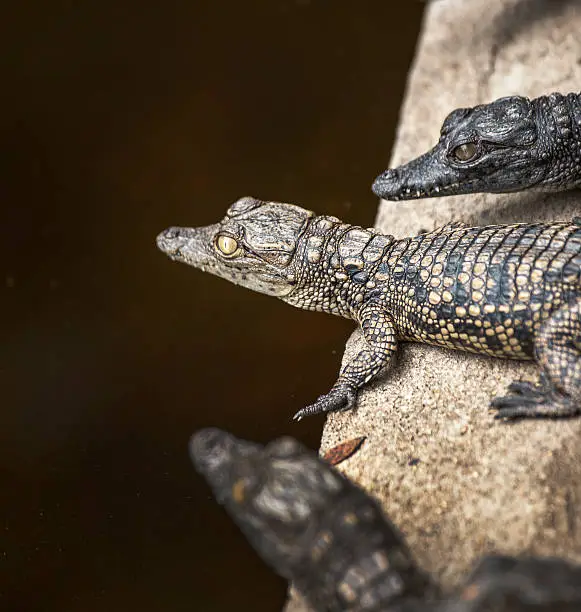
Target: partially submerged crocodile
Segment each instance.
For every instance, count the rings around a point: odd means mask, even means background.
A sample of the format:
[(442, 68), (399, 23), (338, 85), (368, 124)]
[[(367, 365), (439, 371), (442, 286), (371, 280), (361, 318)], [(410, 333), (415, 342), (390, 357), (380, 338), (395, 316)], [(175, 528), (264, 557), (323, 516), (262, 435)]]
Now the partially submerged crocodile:
[(581, 331), (581, 227), (575, 223), (545, 223), (468, 227), (457, 223), (401, 241), (377, 231), (346, 224), (334, 217), (319, 216), (295, 205), (261, 201), (247, 196), (232, 204), (222, 222), (204, 228), (170, 228), (158, 235), (157, 246), (170, 257), (265, 294), (273, 295), (297, 307), (340, 315), (357, 321), (362, 331), (366, 346), (345, 365), (332, 389), (313, 404), (299, 411), (294, 417), (354, 407), (357, 391), (391, 362), (399, 340), (419, 342), (511, 359), (535, 359), (541, 368), (541, 385), (518, 381), (509, 386), (510, 395), (493, 400), (498, 417), (571, 416), (581, 411), (581, 359), (577, 339)]
[(559, 559), (495, 556), (483, 558), (459, 592), (448, 598), (441, 598), (433, 580), (417, 567), (399, 531), (382, 512), (379, 504), (356, 485), (292, 438), (281, 438), (264, 447), (235, 437), (219, 429), (204, 429), (192, 437), (190, 451), (195, 467), (208, 481), (217, 500), (223, 505), (261, 557), (277, 574), (292, 582), (315, 611), (422, 612), (569, 612), (581, 610), (581, 569)]
[(520, 96), (506, 97), (470, 108), (459, 108), (450, 113), (443, 123), (439, 142), (434, 148), (417, 158), (394, 169), (388, 169), (376, 178), (372, 188), (379, 197), (390, 200), (402, 200), (483, 192), (508, 192), (532, 189), (545, 190), (565, 190), (581, 185), (581, 93), (562, 94), (554, 93), (531, 100)]

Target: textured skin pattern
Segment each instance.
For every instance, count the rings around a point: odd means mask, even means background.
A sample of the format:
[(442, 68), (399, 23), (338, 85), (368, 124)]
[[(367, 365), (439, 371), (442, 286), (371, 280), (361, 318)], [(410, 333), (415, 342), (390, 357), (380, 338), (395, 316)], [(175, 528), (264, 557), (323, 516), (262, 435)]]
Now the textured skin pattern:
[(293, 583), (316, 610), (382, 610), (409, 597), (428, 593), (428, 579), (417, 568), (399, 534), (383, 514), (377, 503), (358, 487), (292, 438), (282, 438), (264, 447), (237, 439), (225, 432), (215, 429), (205, 429), (193, 436), (190, 446), (191, 455), (197, 469), (208, 481), (216, 497), (225, 507), (257, 552), (274, 571)]
[(281, 438), (265, 447), (242, 440), (216, 429), (204, 429), (192, 437), (190, 452), (197, 470), (207, 479), (218, 501), (223, 504), (261, 557), (277, 573), (293, 583), (316, 611), (437, 612), (570, 612), (581, 610), (581, 569), (559, 559), (517, 558), (493, 556), (482, 559), (459, 593), (438, 601), (438, 591), (433, 582), (416, 567), (399, 533), (370, 496), (292, 438)]
[(548, 558), (517, 558), (502, 556), (489, 556), (481, 560), (456, 599), (438, 607), (439, 612), (579, 612), (581, 608), (581, 568), (570, 564), (563, 560)]
[(484, 192), (507, 192), (529, 189), (550, 190), (566, 190), (581, 184), (581, 93), (562, 94), (554, 93), (531, 100), (520, 96), (504, 97), (488, 104), (453, 110), (443, 123), (439, 143), (427, 153), (395, 169), (389, 169), (377, 177), (372, 188), (377, 196), (390, 200), (401, 200)]
[(296, 206), (244, 198), (233, 205), (222, 222), (206, 228), (170, 228), (158, 236), (158, 247), (171, 257), (255, 290), (274, 295), (297, 307), (340, 315), (358, 322), (367, 346), (345, 365), (331, 391), (297, 413), (296, 417), (354, 407), (357, 391), (391, 362), (399, 340), (420, 342), (504, 358), (537, 360), (543, 374), (541, 385), (513, 384), (508, 397), (493, 400), (499, 417), (528, 416), (571, 416), (581, 408), (581, 375), (579, 359), (581, 280), (581, 227), (574, 222), (467, 227), (457, 223), (411, 238), (398, 240), (369, 229), (348, 225), (333, 217), (319, 216)]

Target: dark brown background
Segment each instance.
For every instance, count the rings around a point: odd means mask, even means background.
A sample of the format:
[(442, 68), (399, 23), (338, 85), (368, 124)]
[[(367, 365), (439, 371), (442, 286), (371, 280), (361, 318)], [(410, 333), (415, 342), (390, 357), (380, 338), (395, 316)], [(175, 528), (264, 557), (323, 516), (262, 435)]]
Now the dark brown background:
[(245, 194), (291, 202), (370, 226), (377, 206), (369, 185), (388, 160), (397, 114), (423, 8), (422, 2), (298, 0), (120, 2), (111, 0), (75, 2), (18, 2), (4, 15), (0, 123), (2, 136), (0, 274), (2, 333), (0, 347), (0, 603), (1, 611), (202, 610), (278, 610), (285, 596), (285, 585), (262, 565), (190, 467), (187, 440), (198, 427), (215, 425), (260, 442), (291, 433), (316, 449), (323, 419), (291, 423), (290, 415), (328, 388), (336, 375), (343, 346), (352, 325), (345, 321), (298, 310), (171, 262), (155, 249), (155, 235), (166, 226), (215, 223), (232, 201)]

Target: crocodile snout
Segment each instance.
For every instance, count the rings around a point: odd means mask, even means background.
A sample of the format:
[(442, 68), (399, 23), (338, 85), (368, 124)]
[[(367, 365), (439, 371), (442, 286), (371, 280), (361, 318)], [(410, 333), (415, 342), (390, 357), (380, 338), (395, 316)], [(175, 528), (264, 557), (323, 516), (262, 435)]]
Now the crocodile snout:
[(159, 234), (156, 239), (157, 247), (163, 252), (169, 254), (175, 253), (187, 240), (184, 229), (177, 227), (170, 227)]
[(373, 183), (372, 190), (374, 194), (381, 198), (388, 198), (398, 192), (401, 186), (401, 179), (397, 169), (388, 169), (378, 176)]
[(199, 431), (191, 437), (189, 449), (193, 462), (200, 471), (205, 472), (210, 469), (214, 469), (227, 460), (227, 453), (224, 452), (228, 446), (232, 443), (232, 436), (216, 428), (206, 428)]

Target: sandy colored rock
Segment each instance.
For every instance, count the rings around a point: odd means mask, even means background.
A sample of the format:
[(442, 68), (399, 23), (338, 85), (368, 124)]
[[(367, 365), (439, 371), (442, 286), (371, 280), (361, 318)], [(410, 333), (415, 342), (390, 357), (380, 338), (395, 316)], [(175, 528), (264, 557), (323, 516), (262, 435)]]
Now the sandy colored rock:
[[(380, 380), (361, 393), (356, 412), (331, 415), (324, 430), (321, 451), (361, 434), (369, 436), (361, 451), (338, 468), (380, 499), (388, 515), (403, 531), (420, 564), (450, 588), (462, 580), (476, 558), (488, 552), (559, 555), (581, 563), (581, 420), (497, 422), (487, 408), (491, 397), (503, 394), (512, 379), (537, 379), (537, 369), (532, 363), (503, 361), (414, 344), (404, 344), (394, 367)], [(487, 102), (506, 95), (518, 94), (534, 97), (554, 91), (579, 91), (581, 84), (581, 8), (576, 0), (438, 0), (427, 8), (416, 56), (410, 76), (390, 166), (399, 165), (435, 145), (443, 118), (454, 108)], [(454, 219), (476, 225), (543, 220), (568, 220), (581, 213), (581, 192), (559, 194), (520, 193), (507, 195), (482, 194), (404, 202), (381, 202), (376, 226), (398, 237), (416, 234), (422, 229), (432, 229)], [(298, 612), (308, 609), (297, 600), (290, 601), (286, 612)], [(348, 357), (362, 341), (356, 332), (348, 343)]]

